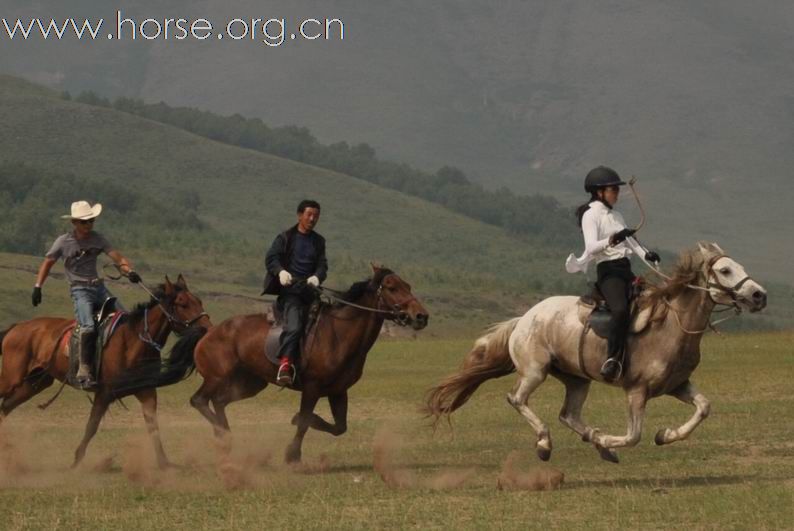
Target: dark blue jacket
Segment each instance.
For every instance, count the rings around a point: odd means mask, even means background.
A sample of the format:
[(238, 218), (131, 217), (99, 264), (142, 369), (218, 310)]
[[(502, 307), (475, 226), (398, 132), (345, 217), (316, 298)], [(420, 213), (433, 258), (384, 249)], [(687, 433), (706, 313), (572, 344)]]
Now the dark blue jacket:
[[(298, 229), (296, 225), (278, 235), (274, 240), (265, 257), (266, 272), (262, 294), (279, 294), (282, 287), (278, 278), (279, 273), (290, 263), (294, 247), (295, 235)], [(316, 252), (317, 259), (316, 268), (313, 274), (322, 282), (326, 279), (328, 267), (325, 249), (325, 239), (313, 230), (309, 235)]]

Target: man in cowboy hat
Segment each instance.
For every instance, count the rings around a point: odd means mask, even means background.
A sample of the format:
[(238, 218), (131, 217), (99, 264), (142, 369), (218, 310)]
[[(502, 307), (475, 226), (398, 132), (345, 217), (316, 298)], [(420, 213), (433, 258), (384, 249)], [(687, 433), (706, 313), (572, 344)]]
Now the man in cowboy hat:
[(277, 376), (277, 384), (284, 386), (292, 385), (295, 375), (295, 364), (300, 353), (300, 342), (306, 322), (308, 308), (315, 296), (313, 289), (326, 279), (328, 267), (325, 251), (325, 239), (314, 230), (320, 216), (320, 206), (318, 202), (306, 199), (300, 202), (297, 208), (297, 224), (276, 237), (266, 255), (266, 273), (263, 294), (278, 294), (277, 303), (283, 319), (283, 330), (280, 337), (280, 346), (278, 354), (280, 364)]
[(101, 235), (93, 230), (94, 223), (102, 210), (102, 205), (98, 203), (92, 206), (86, 201), (78, 201), (71, 204), (71, 213), (61, 218), (71, 220), (73, 230), (57, 238), (46, 255), (39, 269), (32, 295), (33, 306), (38, 306), (42, 301), (42, 287), (52, 267), (59, 258), (63, 257), (76, 317), (79, 324), (79, 367), (76, 379), (84, 387), (92, 387), (95, 383), (91, 377), (90, 363), (96, 343), (96, 335), (93, 315), (95, 310), (112, 296), (97, 273), (97, 259), (100, 253), (104, 252), (115, 262), (132, 283), (141, 282), (140, 276), (132, 269), (130, 262)]

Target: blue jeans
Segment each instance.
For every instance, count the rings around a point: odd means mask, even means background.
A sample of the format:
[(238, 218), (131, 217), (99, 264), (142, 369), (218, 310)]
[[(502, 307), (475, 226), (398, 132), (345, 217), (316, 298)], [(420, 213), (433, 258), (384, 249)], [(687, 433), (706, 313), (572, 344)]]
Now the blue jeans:
[[(105, 286), (101, 283), (93, 286), (79, 285), (75, 285), (70, 288), (70, 292), (74, 305), (75, 315), (82, 331), (89, 333), (95, 331), (94, 313), (99, 310), (106, 299), (113, 296)], [(121, 304), (116, 303), (116, 308), (122, 310)]]

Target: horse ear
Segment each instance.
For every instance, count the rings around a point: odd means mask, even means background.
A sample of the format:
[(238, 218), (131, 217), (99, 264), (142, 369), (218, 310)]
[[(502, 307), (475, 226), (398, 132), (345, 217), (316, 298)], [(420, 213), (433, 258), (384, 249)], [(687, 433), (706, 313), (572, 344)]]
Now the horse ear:
[(177, 280), (176, 285), (184, 289), (187, 289), (187, 285), (185, 280), (182, 274), (180, 273)]
[(711, 244), (710, 244), (706, 242), (698, 242), (698, 248), (702, 255), (706, 258), (710, 257), (713, 253), (713, 252), (710, 247)]
[(726, 254), (724, 250), (716, 243), (712, 242), (711, 245), (712, 249), (716, 252), (720, 254)]
[(167, 275), (166, 274), (165, 281), (165, 294), (168, 296), (174, 293), (175, 289), (174, 286)]
[(382, 269), (382, 265), (374, 262), (370, 262), (370, 265), (373, 271), (373, 273), (376, 273)]

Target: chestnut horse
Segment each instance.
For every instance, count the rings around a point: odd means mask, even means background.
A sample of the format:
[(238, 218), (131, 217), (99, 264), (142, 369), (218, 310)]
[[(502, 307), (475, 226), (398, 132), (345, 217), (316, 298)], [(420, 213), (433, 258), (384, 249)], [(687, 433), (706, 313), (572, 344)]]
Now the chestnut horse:
[[(303, 348), (298, 377), (292, 388), (301, 392), (300, 409), (291, 421), (298, 429), (286, 452), (286, 462), (300, 462), (303, 439), (309, 427), (338, 436), (347, 430), (348, 389), (361, 378), (367, 354), (377, 338), (385, 318), (404, 326), (410, 325), (416, 330), (424, 329), (428, 321), (428, 312), (411, 292), (411, 287), (394, 272), (374, 266), (371, 279), (354, 284), (346, 294), (336, 297), (336, 304), (322, 306), (314, 325), (308, 332)], [(205, 380), (190, 402), (211, 424), (217, 437), (223, 437), (230, 430), (224, 409), (229, 403), (254, 396), (276, 380), (277, 368), (264, 354), (265, 341), (271, 324), (263, 313), (233, 317), (212, 328), (197, 344), (195, 354), (196, 369)], [(328, 397), (335, 424), (329, 423), (313, 412), (320, 397)]]
[[(113, 334), (103, 352), (97, 388), (92, 391), (95, 395), (83, 438), (75, 453), (73, 467), (79, 464), (106, 411), (113, 400), (132, 394), (140, 401), (147, 429), (153, 441), (159, 465), (162, 469), (170, 464), (165, 454), (160, 438), (156, 414), (157, 398), (155, 387), (176, 381), (173, 364), (165, 363), (165, 371), (161, 371), (160, 350), (172, 331), (181, 334), (197, 323), (203, 327), (211, 327), (210, 320), (203, 308), (201, 300), (190, 292), (183, 277), (181, 274), (174, 284), (166, 277), (165, 282), (156, 289), (149, 303), (139, 304)], [(2, 371), (0, 375), (0, 424), (11, 411), (51, 385), (55, 379), (65, 381), (69, 368), (69, 358), (64, 337), (74, 326), (74, 320), (50, 317), (41, 317), (15, 324), (0, 334), (0, 353), (2, 357)], [(184, 339), (194, 342), (187, 349), (191, 353), (199, 334), (191, 333)], [(192, 367), (192, 357), (184, 366), (183, 374)], [(187, 350), (178, 344), (173, 352)], [(155, 368), (155, 372), (139, 370)], [(149, 378), (141, 379), (145, 373)]]

